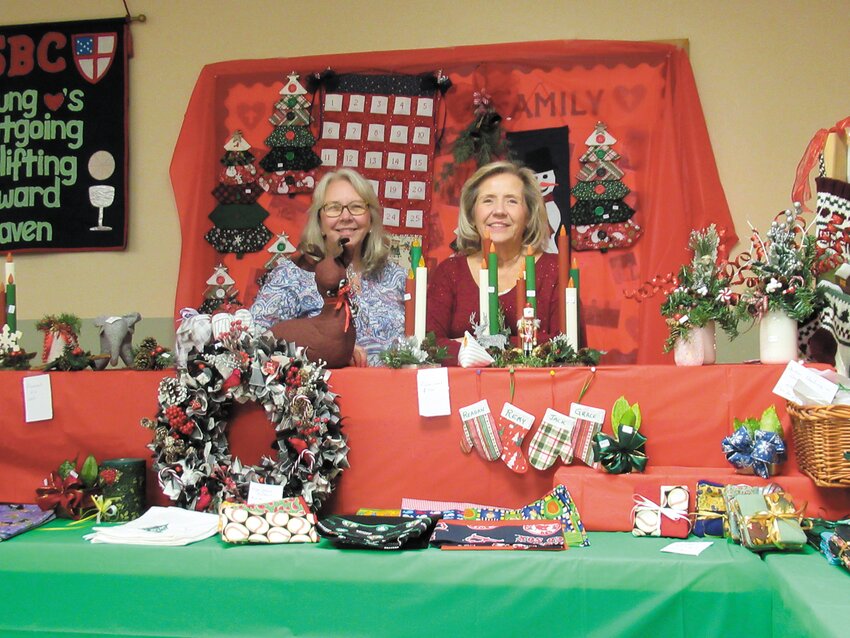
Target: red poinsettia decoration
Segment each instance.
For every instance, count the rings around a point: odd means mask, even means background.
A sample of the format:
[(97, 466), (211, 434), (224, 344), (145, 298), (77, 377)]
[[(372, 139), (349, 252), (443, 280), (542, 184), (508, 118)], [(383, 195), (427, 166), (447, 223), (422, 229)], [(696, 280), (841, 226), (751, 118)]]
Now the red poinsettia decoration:
[(106, 468), (100, 472), (99, 476), (101, 481), (104, 485), (110, 486), (114, 484), (118, 477), (118, 471), (113, 468)]
[(55, 509), (57, 516), (65, 518), (79, 519), (85, 511), (94, 507), (90, 492), (84, 490), (80, 478), (73, 473), (62, 479), (58, 474), (52, 473), (45, 481), (43, 486), (36, 489), (37, 503), (41, 510)]

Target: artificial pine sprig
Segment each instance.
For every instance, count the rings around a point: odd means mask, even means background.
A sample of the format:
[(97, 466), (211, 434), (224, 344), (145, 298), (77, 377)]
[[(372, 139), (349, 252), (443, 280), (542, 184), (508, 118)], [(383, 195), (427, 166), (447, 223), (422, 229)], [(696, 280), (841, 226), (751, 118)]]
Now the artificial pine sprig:
[(36, 323), (36, 329), (40, 331), (69, 331), (77, 337), (81, 330), (81, 321), (79, 317), (73, 314), (67, 313), (62, 313), (58, 315), (46, 315)]
[(400, 368), (406, 365), (434, 365), (445, 359), (448, 353), (447, 348), (436, 344), (436, 338), (434, 332), (428, 332), (421, 343), (415, 336), (398, 340), (389, 347), (380, 353), (379, 357), (389, 368)]
[(577, 352), (570, 343), (566, 335), (559, 334), (554, 336), (548, 341), (535, 347), (530, 355), (524, 355), (522, 348), (511, 348), (497, 351), (487, 350), (495, 359), (493, 367), (511, 367), (509, 366), (536, 368), (547, 367), (574, 366), (598, 366), (601, 356), (606, 352), (590, 348), (580, 348)]
[(473, 96), (474, 120), (462, 131), (458, 135), (452, 146), (452, 161), (444, 165), (438, 185), (452, 176), (458, 167), (473, 160), (477, 168), (490, 162), (508, 155), (508, 144), (503, 130), (501, 126), (502, 118), (493, 105), (490, 95), (483, 91), (476, 91)]

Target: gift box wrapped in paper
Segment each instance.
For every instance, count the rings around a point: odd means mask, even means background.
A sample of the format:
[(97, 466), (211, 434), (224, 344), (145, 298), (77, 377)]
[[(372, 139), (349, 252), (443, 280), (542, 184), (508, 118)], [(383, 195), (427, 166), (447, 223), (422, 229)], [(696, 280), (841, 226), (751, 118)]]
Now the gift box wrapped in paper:
[(841, 564), (846, 569), (850, 570), (850, 524), (838, 524), (828, 541), (828, 547), (831, 553), (837, 557)]
[[(733, 499), (739, 495), (746, 494), (765, 494), (773, 492), (782, 491), (782, 487), (776, 483), (770, 483), (762, 486), (745, 483), (726, 484), (723, 489), (723, 495), (727, 516), (724, 522), (724, 535), (739, 543), (741, 542), (740, 524), (737, 515), (737, 510), (733, 506)], [(790, 480), (786, 478), (785, 481)]]
[(804, 515), (804, 508), (797, 509), (790, 497), (783, 492), (773, 492), (766, 494), (739, 494), (732, 499), (732, 505), (740, 530), (741, 544), (753, 551), (801, 549), (807, 543), (807, 538), (801, 526)]
[(708, 481), (698, 481), (695, 498), (695, 506), (696, 512), (693, 533), (700, 537), (723, 537), (726, 514), (726, 505), (724, 500), (722, 484)]
[(688, 515), (689, 491), (687, 486), (682, 485), (660, 487), (660, 497), (657, 502), (649, 497), (645, 488), (636, 491), (633, 512), (633, 526), (632, 533), (636, 536), (658, 536), (680, 538), (687, 538), (690, 530), (690, 521)]

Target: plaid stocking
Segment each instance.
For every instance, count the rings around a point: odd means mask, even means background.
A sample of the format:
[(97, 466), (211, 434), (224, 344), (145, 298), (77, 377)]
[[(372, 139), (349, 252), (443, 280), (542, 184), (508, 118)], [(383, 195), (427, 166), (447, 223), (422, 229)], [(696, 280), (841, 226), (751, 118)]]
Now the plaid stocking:
[(532, 440), (528, 452), (528, 458), (531, 465), (540, 470), (545, 470), (552, 466), (557, 457), (565, 452), (570, 446), (573, 430), (576, 420), (549, 408), (546, 412), (539, 428)]
[(520, 447), (525, 436), (532, 427), (534, 420), (534, 416), (506, 402), (500, 416), (498, 429), (501, 442), (503, 448), (501, 458), (512, 471), (522, 474), (528, 470), (528, 464)]
[(493, 461), (499, 458), (502, 452), (502, 444), (488, 403), (486, 399), (460, 409), (460, 414), (463, 424), (461, 449), (466, 455), (474, 448), (483, 459)]

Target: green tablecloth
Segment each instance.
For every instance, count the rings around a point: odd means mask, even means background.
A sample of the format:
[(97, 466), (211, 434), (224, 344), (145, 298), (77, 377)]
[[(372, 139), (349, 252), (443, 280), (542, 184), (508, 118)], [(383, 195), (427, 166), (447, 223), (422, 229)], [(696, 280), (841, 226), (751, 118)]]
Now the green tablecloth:
[(848, 626), (850, 619), (850, 573), (840, 567), (829, 565), (823, 556), (808, 546), (803, 553), (785, 554), (770, 554), (764, 558), (772, 578), (774, 595), (774, 634), (776, 638), (808, 636), (823, 638), (832, 636), (846, 638), (850, 633)]
[(392, 553), (336, 549), (325, 540), (317, 545), (267, 546), (226, 546), (215, 538), (182, 548), (88, 544), (79, 530), (47, 531), (65, 525), (58, 521), (0, 544), (0, 635), (223, 636), (432, 636), (436, 634), (464, 636), (724, 636), (770, 636), (772, 594), (764, 561), (744, 549), (718, 540), (698, 558), (659, 553), (671, 539), (635, 538), (625, 533), (591, 533), (591, 547), (558, 552), (442, 551), (435, 549)]

